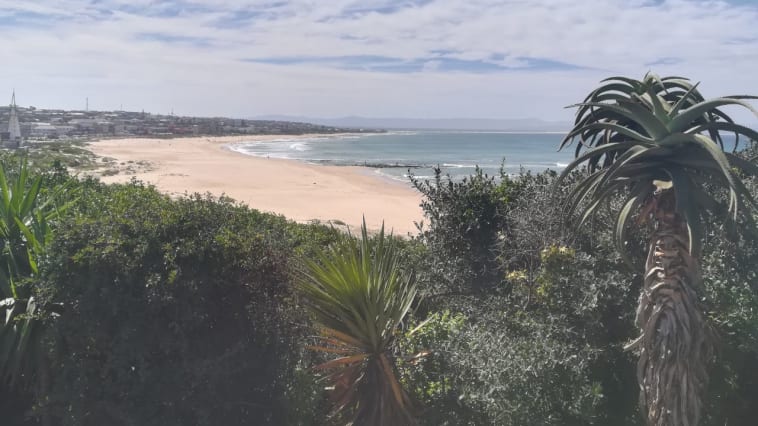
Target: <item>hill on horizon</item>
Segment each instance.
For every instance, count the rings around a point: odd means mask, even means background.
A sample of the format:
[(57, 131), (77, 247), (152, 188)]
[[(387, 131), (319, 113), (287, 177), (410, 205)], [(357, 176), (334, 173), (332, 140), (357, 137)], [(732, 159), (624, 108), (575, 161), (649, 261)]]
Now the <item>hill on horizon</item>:
[(271, 120), (304, 122), (335, 127), (363, 129), (368, 128), (402, 130), (466, 130), (489, 131), (536, 132), (564, 132), (571, 128), (571, 123), (543, 120), (534, 118), (514, 119), (443, 118), (437, 119), (409, 118), (372, 118), (356, 116), (333, 118), (322, 118), (299, 116), (275, 115), (251, 117), (255, 120)]

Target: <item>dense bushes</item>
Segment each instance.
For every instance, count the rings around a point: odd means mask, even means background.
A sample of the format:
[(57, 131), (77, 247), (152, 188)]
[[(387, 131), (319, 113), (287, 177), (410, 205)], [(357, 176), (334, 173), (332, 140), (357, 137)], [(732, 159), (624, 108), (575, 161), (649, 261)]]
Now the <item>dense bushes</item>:
[[(416, 366), (414, 388), (438, 382), (446, 383), (444, 395), (427, 393), (419, 396), (438, 413), (425, 424), (559, 424), (634, 425), (643, 422), (637, 410), (637, 388), (634, 356), (622, 349), (637, 334), (633, 327), (634, 311), (641, 281), (638, 271), (625, 265), (616, 253), (608, 229), (616, 218), (602, 210), (585, 232), (566, 232), (558, 206), (565, 194), (552, 192), (555, 174), (545, 173), (536, 175), (526, 174), (517, 179), (494, 180), (479, 174), (461, 182), (449, 182), (439, 176), (436, 182), (416, 186), (426, 195), (425, 211), (433, 219), (420, 237), (427, 251), (418, 263), (424, 264), (426, 298), (419, 311), (448, 312), (447, 316), (465, 315), (464, 324), (456, 326), (454, 335), (442, 334), (433, 342), (424, 343), (437, 354), (430, 361)], [(755, 417), (757, 376), (748, 366), (755, 364), (756, 356), (758, 253), (756, 239), (748, 237), (735, 244), (715, 226), (710, 232), (704, 261), (705, 293), (711, 318), (720, 330), (721, 348), (711, 385), (711, 407), (707, 424), (750, 424)], [(456, 289), (471, 290), (465, 284), (484, 275), (492, 277), (491, 284), (476, 291), (452, 291), (438, 282), (460, 282)], [(645, 235), (631, 236), (632, 249), (643, 256)], [(480, 233), (455, 232), (450, 229), (479, 229)], [(456, 281), (440, 279), (437, 274), (446, 275)], [(758, 193), (753, 181), (752, 192)]]
[[(434, 219), (419, 237), (428, 250), (422, 260), (427, 296), (419, 311), (452, 311), (450, 315), (465, 314), (466, 320), (453, 337), (439, 339), (429, 347), (438, 349), (436, 363), (448, 366), (436, 380), (449, 383), (447, 395), (425, 398), (426, 403), (450, 414), (440, 414), (441, 419), (460, 418), (461, 412), (468, 413), (471, 424), (618, 424), (635, 424), (636, 390), (632, 358), (620, 348), (633, 335), (632, 320), (638, 278), (627, 272), (610, 243), (601, 236), (567, 234), (558, 206), (560, 199), (552, 191), (555, 174), (549, 172), (535, 175), (526, 173), (518, 178), (493, 179), (479, 173), (464, 181), (451, 182), (438, 175), (436, 182), (416, 186), (426, 195), (425, 212)], [(463, 284), (454, 290), (440, 286), (437, 274), (453, 269), (458, 273), (448, 274)], [(465, 286), (471, 279), (487, 274), (490, 278), (489, 285), (475, 288)], [(427, 363), (428, 371), (415, 376), (434, 375), (440, 370)], [(452, 232), (461, 227), (477, 229), (478, 233)], [(596, 227), (604, 227), (605, 217), (601, 215)], [(461, 277), (460, 271), (471, 271)]]
[[(336, 240), (337, 231), (326, 227), (297, 224), (235, 204), (230, 200), (196, 196), (172, 200), (139, 183), (106, 186), (91, 180), (72, 181), (60, 168), (44, 173), (49, 186), (70, 182), (78, 196), (56, 228), (47, 256), (40, 261), (41, 279), (27, 283), (41, 300), (64, 304), (62, 315), (46, 320), (45, 334), (50, 376), (40, 393), (0, 390), (4, 414), (10, 423), (92, 425), (252, 424), (305, 425), (328, 424), (322, 386), (314, 379), (306, 321), (291, 290), (293, 266)], [(413, 320), (399, 337), (398, 357), (428, 351), (428, 355), (401, 364), (402, 382), (423, 407), (420, 418), (424, 425), (641, 425), (636, 403), (635, 358), (622, 349), (635, 335), (633, 319), (641, 278), (618, 257), (606, 230), (614, 218), (602, 210), (590, 227), (581, 232), (568, 232), (557, 209), (564, 194), (552, 192), (555, 173), (494, 178), (479, 173), (455, 183), (438, 174), (432, 182), (414, 182), (425, 197), (426, 222), (417, 238), (400, 243), (403, 264), (417, 272), (422, 291)], [(758, 239), (732, 239), (715, 226), (708, 229), (704, 255), (704, 300), (720, 338), (720, 353), (713, 367), (707, 425), (747, 425), (758, 416), (758, 290)], [(642, 254), (644, 235), (638, 235), (631, 245)], [(758, 194), (758, 186), (750, 180), (751, 191)]]
[(62, 302), (66, 310), (49, 331), (52, 376), (48, 395), (39, 402), (38, 411), (69, 425), (160, 425), (311, 424), (316, 421), (320, 396), (310, 374), (302, 374), (309, 360), (302, 348), (302, 318), (291, 297), (289, 281), (295, 254), (332, 240), (337, 232), (324, 227), (291, 225), (282, 218), (253, 211), (226, 201), (197, 196), (174, 201), (139, 183), (106, 187), (91, 181), (82, 183), (80, 199), (66, 221), (58, 227), (38, 292), (47, 300)]
[[(711, 324), (715, 326), (718, 340), (716, 361), (713, 365), (709, 393), (710, 405), (706, 411), (707, 425), (751, 425), (758, 416), (758, 371), (755, 367), (758, 363), (758, 239), (752, 237), (732, 239), (717, 229), (712, 231), (705, 248), (703, 257), (704, 299)], [(754, 194), (758, 192), (757, 182), (750, 182)]]
[(412, 184), (425, 196), (421, 206), (425, 214), (426, 222), (421, 225), (419, 238), (428, 249), (429, 258), (422, 269), (427, 273), (429, 283), (434, 285), (435, 291), (453, 294), (467, 294), (491, 290), (499, 281), (499, 266), (492, 251), (503, 227), (502, 216), (499, 210), (508, 198), (510, 186), (498, 184), (493, 177), (485, 175), (478, 167), (475, 174), (459, 182), (444, 178), (439, 169), (435, 169), (435, 177), (433, 181), (424, 181), (412, 178)]

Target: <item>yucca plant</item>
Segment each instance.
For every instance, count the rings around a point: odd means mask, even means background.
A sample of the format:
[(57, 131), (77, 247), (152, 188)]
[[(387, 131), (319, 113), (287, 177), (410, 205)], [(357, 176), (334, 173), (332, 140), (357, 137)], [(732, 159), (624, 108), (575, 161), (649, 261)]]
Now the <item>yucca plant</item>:
[(306, 260), (298, 278), (298, 289), (316, 326), (318, 343), (310, 349), (337, 357), (314, 367), (326, 373), (325, 378), (329, 383), (335, 414), (340, 413), (349, 420), (349, 424), (367, 426), (403, 426), (415, 423), (413, 403), (399, 382), (393, 350), (397, 331), (411, 308), (418, 291), (413, 273), (400, 267), (397, 248), (392, 237), (385, 236), (383, 226), (378, 235), (369, 238), (364, 221), (360, 240), (347, 235), (333, 246), (321, 252), (312, 260)]
[(67, 205), (60, 206), (55, 202), (62, 198), (65, 187), (57, 188), (43, 200), (41, 196), (43, 177), (30, 178), (27, 162), (22, 159), (15, 178), (12, 182), (8, 181), (4, 167), (0, 166), (0, 312), (0, 379), (14, 385), (22, 378), (28, 382), (33, 375), (35, 368), (40, 363), (37, 347), (41, 316), (57, 311), (57, 306), (40, 306), (33, 297), (30, 286), (20, 286), (20, 282), (38, 275), (38, 261), (52, 235), (49, 224)]
[(615, 231), (616, 246), (626, 260), (633, 264), (627, 252), (629, 226), (646, 223), (652, 226), (642, 291), (636, 315), (640, 336), (626, 347), (639, 353), (637, 374), (640, 388), (640, 403), (648, 425), (664, 426), (697, 425), (701, 419), (708, 380), (707, 364), (713, 353), (713, 336), (697, 294), (701, 285), (699, 258), (704, 219), (709, 212), (722, 219), (725, 224), (752, 224), (752, 212), (758, 206), (740, 178), (758, 174), (756, 164), (724, 150), (723, 132), (733, 134), (737, 144), (740, 137), (758, 140), (758, 133), (735, 122), (719, 108), (736, 105), (757, 113), (745, 99), (756, 99), (750, 96), (731, 96), (706, 100), (689, 80), (679, 77), (658, 77), (649, 73), (642, 81), (621, 77), (608, 78), (579, 105), (575, 125), (562, 142), (562, 148), (576, 141), (576, 158), (561, 174), (558, 183), (580, 165), (587, 164), (588, 176), (572, 189), (566, 207), (569, 213), (579, 212), (578, 226), (582, 226), (600, 206), (622, 193), (625, 201), (619, 210)]

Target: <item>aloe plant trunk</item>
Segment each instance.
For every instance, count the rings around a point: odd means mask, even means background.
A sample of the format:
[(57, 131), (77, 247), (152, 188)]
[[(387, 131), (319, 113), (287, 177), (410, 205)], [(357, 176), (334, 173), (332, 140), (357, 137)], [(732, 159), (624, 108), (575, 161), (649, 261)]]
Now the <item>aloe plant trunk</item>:
[(651, 240), (646, 265), (646, 274), (635, 321), (641, 332), (641, 336), (626, 348), (640, 351), (637, 372), (640, 389), (640, 404), (649, 426), (694, 426), (700, 423), (708, 381), (707, 363), (712, 355), (712, 333), (704, 315), (697, 293), (701, 283), (701, 277), (698, 259), (690, 252), (687, 223), (675, 210), (676, 201), (674, 190), (662, 190), (654, 195), (649, 206), (655, 227)]

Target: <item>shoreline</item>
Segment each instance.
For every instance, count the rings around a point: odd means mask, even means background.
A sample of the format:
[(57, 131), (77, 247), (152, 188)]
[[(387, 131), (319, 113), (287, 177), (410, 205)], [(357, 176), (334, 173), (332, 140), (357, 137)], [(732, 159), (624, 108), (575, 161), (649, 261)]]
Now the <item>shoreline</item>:
[(105, 167), (116, 164), (118, 173), (99, 170), (94, 173), (105, 183), (125, 183), (134, 178), (153, 185), (161, 192), (174, 196), (196, 193), (209, 193), (215, 196), (225, 195), (258, 210), (282, 215), (301, 224), (317, 220), (323, 223), (346, 224), (353, 233), (359, 228), (364, 216), (369, 230), (378, 230), (384, 220), (386, 230), (402, 236), (418, 233), (414, 223), (422, 220), (421, 194), (409, 185), (377, 174), (370, 168), (355, 166), (316, 165), (291, 159), (269, 158), (246, 155), (227, 147), (236, 143), (279, 140), (305, 139), (322, 136), (318, 134), (300, 135), (266, 135), (154, 139), (137, 138), (107, 139), (89, 142), (86, 147), (97, 156)]

